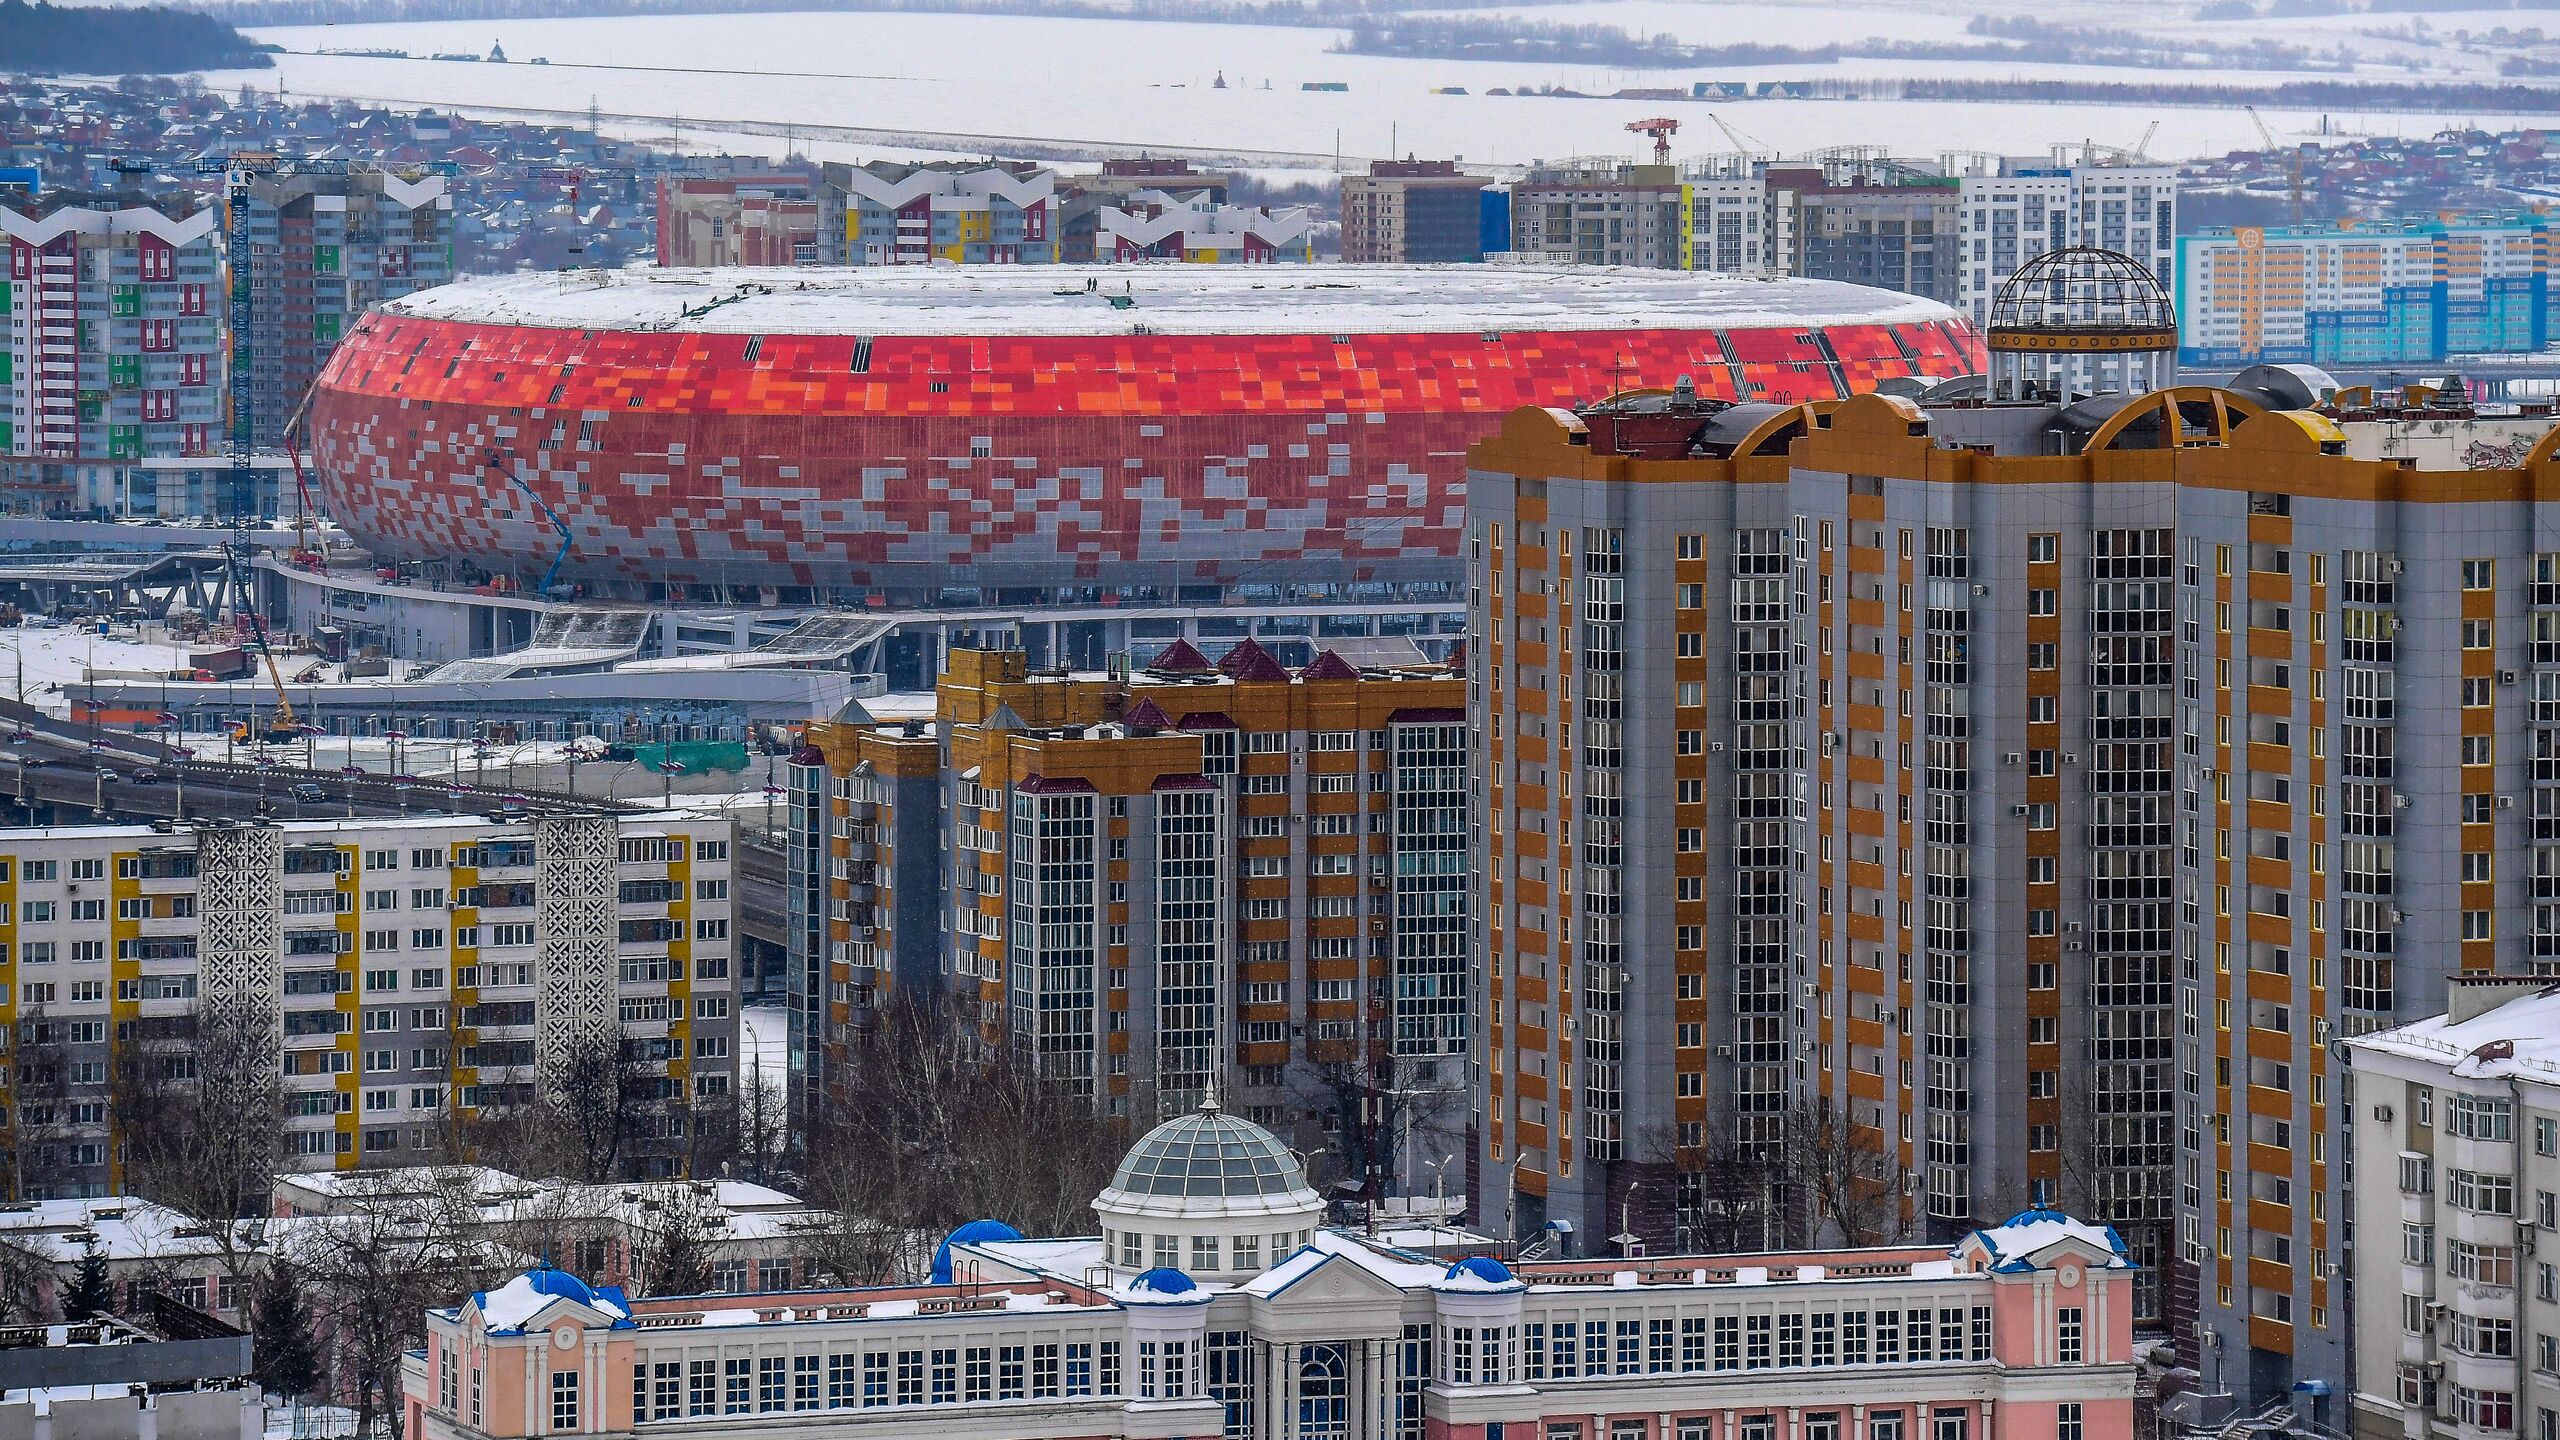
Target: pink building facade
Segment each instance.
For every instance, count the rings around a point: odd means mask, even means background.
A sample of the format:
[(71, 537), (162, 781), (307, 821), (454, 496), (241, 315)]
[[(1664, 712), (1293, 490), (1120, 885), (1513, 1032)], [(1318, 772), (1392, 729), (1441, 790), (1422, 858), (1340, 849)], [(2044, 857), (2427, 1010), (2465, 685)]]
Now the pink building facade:
[(1335, 1229), (1302, 1230), (1302, 1179), (1202, 1199), (1200, 1183), (1127, 1166), (1099, 1201), (1103, 1237), (1028, 1241), (984, 1221), (954, 1236), (928, 1286), (631, 1300), (548, 1270), (430, 1316), (428, 1342), (407, 1373), (408, 1434), (426, 1440), (742, 1432), (967, 1440), (1174, 1440), (2132, 1440), (2132, 1267), (2113, 1231), (2038, 1209), (1940, 1248), (1560, 1262), (1433, 1261)]

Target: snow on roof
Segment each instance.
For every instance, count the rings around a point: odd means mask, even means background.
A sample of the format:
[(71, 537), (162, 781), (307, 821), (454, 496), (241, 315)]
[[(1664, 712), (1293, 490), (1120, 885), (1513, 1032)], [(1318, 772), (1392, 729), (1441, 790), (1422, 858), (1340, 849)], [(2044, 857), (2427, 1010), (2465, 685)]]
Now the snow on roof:
[(2391, 1055), (2449, 1068), (2454, 1077), (2485, 1079), (2522, 1078), (2548, 1084), (2560, 1083), (2560, 984), (2523, 994), (2457, 1022), (2445, 1013), (2352, 1039), (2347, 1044), (2356, 1051)]
[(0, 1209), (0, 1241), (56, 1265), (76, 1261), (94, 1246), (109, 1263), (145, 1260), (166, 1261), (217, 1256), (222, 1250), (217, 1238), (178, 1211), (135, 1196), (30, 1201)]
[[(2035, 1258), (2053, 1245), (2075, 1240), (2110, 1257), (2100, 1268), (2132, 1269), (2124, 1240), (2109, 1226), (2079, 1220), (2061, 1211), (2040, 1207), (2020, 1212), (2000, 1224), (1976, 1230), (1971, 1237), (1982, 1242), (1992, 1269), (2035, 1268)], [(1923, 1266), (1914, 1265), (1913, 1275), (1919, 1277)]]
[(515, 1333), (555, 1300), (565, 1300), (588, 1306), (612, 1318), (616, 1329), (631, 1325), (629, 1308), (622, 1301), (621, 1292), (613, 1287), (593, 1288), (564, 1271), (546, 1268), (520, 1274), (497, 1289), (473, 1296), (491, 1334)]
[(1950, 320), (1954, 311), (1925, 298), (1827, 280), (1773, 279), (1625, 267), (1512, 265), (1389, 266), (1318, 264), (1280, 266), (917, 266), (691, 270), (644, 268), (570, 276), (534, 272), (477, 278), (418, 292), (380, 307), (394, 317), (579, 329), (647, 328), (688, 334), (1027, 335), (1435, 333), (1733, 328)]

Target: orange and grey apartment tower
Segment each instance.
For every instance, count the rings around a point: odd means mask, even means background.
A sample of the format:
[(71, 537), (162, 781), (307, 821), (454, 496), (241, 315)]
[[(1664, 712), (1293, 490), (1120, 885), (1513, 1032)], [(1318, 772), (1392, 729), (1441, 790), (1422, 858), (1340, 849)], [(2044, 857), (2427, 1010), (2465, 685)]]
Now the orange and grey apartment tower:
[[(1475, 450), (1468, 488), (1476, 882), (1478, 1163), (1487, 1221), (1526, 1236), (1560, 1221), (1578, 1249), (1622, 1228), (1651, 1243), (1715, 1241), (1735, 1210), (1813, 1226), (1960, 1230), (2040, 1198), (2116, 1224), (2145, 1268), (2140, 1313), (2169, 1321), (2211, 1388), (2245, 1402), (2321, 1379), (2343, 1394), (2341, 1087), (2329, 1040), (2442, 1010), (2449, 975), (2552, 965), (2560, 951), (2559, 764), (2560, 668), (2560, 434), (2546, 415), (2499, 431), (2512, 469), (2433, 469), (2385, 454), (2411, 416), (2327, 405), (2317, 377), (2262, 369), (2224, 389), (1996, 402), (1968, 389), (1923, 401), (1872, 396), (1800, 407), (1732, 406), (1654, 391), (1573, 413), (1524, 408)], [(1868, 1191), (1901, 1191), (1900, 1216), (1834, 1204), (1803, 1155), (1841, 1127), (1890, 1160), (1850, 1166)], [(1737, 1171), (1778, 1199), (1732, 1195)]]
[(1465, 717), (1457, 678), (1408, 646), (1400, 663), (1355, 665), (1328, 649), (1295, 670), (1249, 639), (1217, 660), (1180, 641), (1128, 674), (1031, 670), (1020, 650), (952, 651), (931, 721), (817, 725), (794, 770), (793, 867), (799, 906), (805, 1091), (822, 1097), (859, 1031), (900, 995), (934, 994), (990, 1043), (1015, 1046), (1110, 1114), (1149, 1118), (1195, 1106), (1205, 1096), (1286, 1133), (1306, 1152), (1329, 1148), (1343, 1177), (1381, 1194), (1459, 1151), (1466, 1121)]

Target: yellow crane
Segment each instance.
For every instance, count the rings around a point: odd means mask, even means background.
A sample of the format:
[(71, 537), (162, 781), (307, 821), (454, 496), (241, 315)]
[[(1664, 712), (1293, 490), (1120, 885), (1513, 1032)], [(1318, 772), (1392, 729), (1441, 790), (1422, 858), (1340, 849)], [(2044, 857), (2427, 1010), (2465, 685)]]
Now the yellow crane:
[(2244, 109), (2261, 136), (2267, 151), (2272, 155), (2283, 155), (2288, 177), (2290, 224), (2299, 225), (2303, 221), (2305, 210), (2305, 173), (2303, 157), (2299, 145), (2289, 148), (2281, 145), (2254, 105), (2244, 105)]

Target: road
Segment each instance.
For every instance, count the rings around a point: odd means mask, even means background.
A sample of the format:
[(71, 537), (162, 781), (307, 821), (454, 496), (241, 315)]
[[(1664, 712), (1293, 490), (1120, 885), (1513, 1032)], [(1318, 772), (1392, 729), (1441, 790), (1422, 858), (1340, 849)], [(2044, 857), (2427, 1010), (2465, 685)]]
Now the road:
[[(16, 805), (31, 820), (54, 823), (267, 816), (285, 819), (377, 818), (444, 813), (499, 817), (510, 807), (599, 814), (627, 811), (634, 805), (433, 780), (218, 761), (191, 755), (147, 736), (117, 731), (92, 732), (38, 710), (0, 700), (0, 793), (0, 806)], [(296, 799), (294, 791), (316, 786), (319, 799)]]

